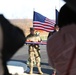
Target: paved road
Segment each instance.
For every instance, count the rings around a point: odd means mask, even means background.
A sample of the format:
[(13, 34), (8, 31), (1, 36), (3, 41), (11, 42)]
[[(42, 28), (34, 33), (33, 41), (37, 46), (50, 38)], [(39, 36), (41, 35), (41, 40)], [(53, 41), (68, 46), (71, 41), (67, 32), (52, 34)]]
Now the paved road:
[[(52, 70), (48, 63), (48, 59), (46, 49), (46, 45), (40, 45), (41, 53), (41, 64), (42, 70), (44, 74), (42, 75), (51, 75), (52, 74)], [(26, 63), (26, 62), (28, 58), (28, 45), (25, 44), (22, 48), (20, 48), (16, 54), (12, 57), (12, 60), (16, 60), (21, 61), (25, 63)], [(38, 73), (37, 67), (34, 67), (34, 73)]]

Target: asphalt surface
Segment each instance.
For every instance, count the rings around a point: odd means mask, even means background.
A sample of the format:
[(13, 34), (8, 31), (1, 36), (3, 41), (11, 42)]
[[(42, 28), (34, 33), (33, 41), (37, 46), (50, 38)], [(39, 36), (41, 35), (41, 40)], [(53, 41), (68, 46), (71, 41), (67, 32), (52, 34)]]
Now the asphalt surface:
[[(44, 74), (42, 75), (52, 75), (53, 71), (52, 67), (50, 66), (49, 66), (48, 62), (48, 58), (46, 49), (46, 45), (40, 45), (41, 59), (41, 68)], [(28, 55), (28, 45), (25, 44), (22, 48), (19, 49), (11, 59), (12, 60), (20, 61), (25, 63), (25, 65), (27, 61), (29, 56)], [(36, 65), (34, 68), (34, 73), (36, 73), (37, 75), (38, 71)], [(25, 73), (28, 73), (28, 71), (25, 71)]]

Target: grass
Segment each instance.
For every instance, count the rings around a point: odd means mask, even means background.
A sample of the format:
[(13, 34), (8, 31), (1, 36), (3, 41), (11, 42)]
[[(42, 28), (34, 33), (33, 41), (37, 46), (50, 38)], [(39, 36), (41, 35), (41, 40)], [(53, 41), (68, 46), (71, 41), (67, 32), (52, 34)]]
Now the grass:
[(43, 40), (47, 40), (47, 36), (41, 36), (42, 41)]

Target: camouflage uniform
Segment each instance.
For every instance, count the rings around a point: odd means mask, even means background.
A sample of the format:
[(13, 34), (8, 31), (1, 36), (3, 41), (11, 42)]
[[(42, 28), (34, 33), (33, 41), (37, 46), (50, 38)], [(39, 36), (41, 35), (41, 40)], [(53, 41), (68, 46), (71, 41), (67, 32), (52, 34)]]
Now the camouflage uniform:
[[(43, 74), (42, 70), (41, 72), (40, 60), (41, 62), (40, 57), (40, 52), (39, 45), (37, 44), (29, 44), (29, 54), (30, 66), (29, 64), (30, 68), (30, 74), (34, 73), (33, 72), (33, 68), (35, 61), (36, 63), (37, 68), (38, 66), (38, 70), (40, 74)], [(27, 40), (31, 42), (36, 42), (41, 41), (40, 37), (34, 34), (30, 34), (27, 36)]]

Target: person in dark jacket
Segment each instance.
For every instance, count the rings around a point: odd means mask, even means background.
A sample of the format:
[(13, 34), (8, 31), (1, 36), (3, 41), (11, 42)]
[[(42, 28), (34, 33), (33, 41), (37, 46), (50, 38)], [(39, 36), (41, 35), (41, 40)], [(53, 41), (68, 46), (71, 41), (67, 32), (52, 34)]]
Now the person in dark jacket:
[(7, 61), (9, 61), (12, 56), (16, 53), (18, 49), (24, 45), (26, 38), (25, 40), (25, 36), (22, 30), (12, 24), (1, 14), (0, 15), (0, 25), (2, 29), (3, 34), (2, 32), (3, 36), (3, 46), (1, 50), (1, 53), (2, 57), (1, 55), (3, 69), (4, 70), (4, 74), (2, 75), (10, 75), (7, 68), (7, 63), (6, 65)]
[(47, 39), (54, 34), (54, 33), (59, 31), (59, 27), (56, 23), (54, 26), (54, 31), (53, 32), (49, 32)]

